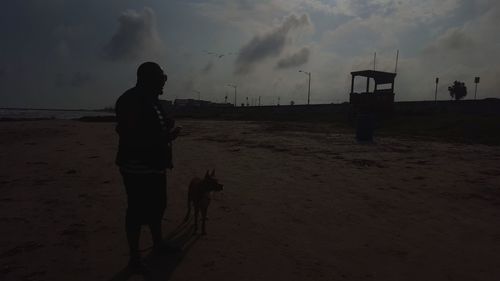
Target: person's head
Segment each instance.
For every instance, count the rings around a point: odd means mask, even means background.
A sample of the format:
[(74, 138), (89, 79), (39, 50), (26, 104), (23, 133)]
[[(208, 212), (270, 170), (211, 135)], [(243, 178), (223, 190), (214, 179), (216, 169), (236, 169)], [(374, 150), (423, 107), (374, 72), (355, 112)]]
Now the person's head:
[(137, 72), (137, 86), (147, 89), (147, 92), (153, 95), (159, 95), (163, 94), (163, 88), (167, 80), (167, 76), (162, 69), (157, 63), (153, 62), (144, 62), (138, 67)]

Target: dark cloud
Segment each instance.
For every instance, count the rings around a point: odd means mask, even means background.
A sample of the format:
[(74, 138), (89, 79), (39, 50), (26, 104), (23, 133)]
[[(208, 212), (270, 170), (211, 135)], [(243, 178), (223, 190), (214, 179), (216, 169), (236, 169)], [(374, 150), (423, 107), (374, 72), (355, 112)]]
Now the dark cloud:
[(465, 49), (473, 46), (474, 44), (473, 40), (462, 31), (460, 30), (455, 30), (449, 34), (440, 42), (445, 49), (453, 49), (451, 50)]
[(267, 58), (280, 56), (287, 42), (287, 35), (292, 30), (304, 26), (310, 25), (310, 21), (306, 13), (299, 17), (293, 15), (288, 16), (282, 24), (269, 33), (262, 36), (258, 35), (251, 39), (247, 44), (242, 47), (236, 60), (236, 74), (246, 74), (251, 70), (254, 64)]
[(118, 29), (104, 49), (105, 55), (109, 60), (134, 60), (146, 56), (150, 56), (158, 53), (161, 49), (162, 43), (160, 38), (156, 29), (155, 16), (154, 11), (150, 8), (146, 7), (141, 13), (137, 12), (133, 10), (129, 10), (123, 13), (118, 19), (119, 23)]
[(310, 51), (306, 46), (299, 51), (283, 58), (278, 61), (276, 65), (276, 68), (281, 69), (300, 66), (308, 62), (310, 53)]
[(474, 40), (466, 34), (463, 30), (458, 29), (454, 29), (449, 31), (441, 37), (431, 44), (427, 46), (424, 50), (424, 54), (430, 54), (443, 51), (455, 51), (466, 50), (474, 46)]

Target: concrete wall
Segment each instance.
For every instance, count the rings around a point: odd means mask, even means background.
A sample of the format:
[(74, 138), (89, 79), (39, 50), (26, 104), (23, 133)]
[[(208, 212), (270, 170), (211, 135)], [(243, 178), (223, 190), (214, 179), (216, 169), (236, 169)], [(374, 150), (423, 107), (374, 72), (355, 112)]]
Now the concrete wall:
[[(232, 107), (169, 107), (168, 109), (175, 117), (206, 118), (234, 119), (253, 120), (279, 120), (302, 121), (330, 121), (353, 118), (350, 103), (344, 103), (342, 104), (295, 105)], [(485, 99), (483, 100), (445, 101), (439, 101), (395, 102), (393, 115), (418, 115), (448, 113), (465, 114), (500, 115), (500, 100), (496, 99)]]

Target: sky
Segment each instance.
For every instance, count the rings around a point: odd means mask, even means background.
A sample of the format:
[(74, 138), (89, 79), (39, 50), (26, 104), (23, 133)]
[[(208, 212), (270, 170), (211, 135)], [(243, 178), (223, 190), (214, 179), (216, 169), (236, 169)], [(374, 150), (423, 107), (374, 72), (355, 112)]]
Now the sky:
[[(500, 97), (500, 1), (494, 0), (235, 0), (96, 0), (76, 1), (52, 0), (4, 1), (0, 21), (0, 107), (91, 109), (112, 106), (122, 93), (135, 85), (137, 68), (143, 61), (154, 61), (160, 64), (169, 76), (162, 99), (199, 98), (216, 102), (234, 102), (234, 89), (227, 84), (237, 85), (238, 103), (256, 101), (259, 96), (263, 105), (276, 104), (279, 98), (281, 104), (303, 104), (307, 102), (308, 75), (298, 70), (311, 72), (311, 104), (348, 102), (351, 71), (373, 69), (376, 51), (375, 69), (394, 72), (397, 49), (399, 53), (395, 91), (397, 101), (434, 100), (435, 77), (440, 77), (438, 100), (451, 99), (446, 88), (456, 80), (465, 82), (468, 89), (468, 98), (474, 98), (474, 77), (479, 76), (478, 98)], [(356, 79), (355, 90), (362, 91), (365, 80)]]

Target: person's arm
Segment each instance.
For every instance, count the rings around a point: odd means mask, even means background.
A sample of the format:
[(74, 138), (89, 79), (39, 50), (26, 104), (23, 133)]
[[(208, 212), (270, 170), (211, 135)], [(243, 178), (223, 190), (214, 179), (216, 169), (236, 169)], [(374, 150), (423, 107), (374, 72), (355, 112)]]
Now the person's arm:
[(170, 131), (170, 140), (175, 140), (179, 134), (182, 128), (181, 126), (178, 126), (176, 127)]

